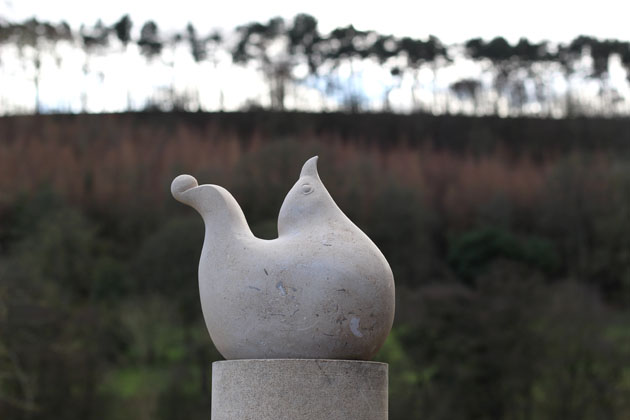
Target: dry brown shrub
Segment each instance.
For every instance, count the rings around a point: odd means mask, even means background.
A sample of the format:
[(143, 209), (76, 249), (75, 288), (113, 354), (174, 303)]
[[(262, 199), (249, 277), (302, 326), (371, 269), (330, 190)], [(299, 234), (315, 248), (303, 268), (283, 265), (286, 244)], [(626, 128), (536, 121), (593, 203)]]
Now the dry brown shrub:
[[(244, 157), (261, 151), (276, 139), (255, 128), (246, 139), (234, 130), (212, 121), (196, 125), (183, 120), (167, 125), (143, 120), (132, 115), (109, 115), (105, 116), (80, 116), (65, 119), (25, 117), (11, 131), (11, 138), (0, 139), (0, 203), (8, 203), (19, 193), (28, 193), (47, 183), (70, 201), (84, 206), (123, 206), (132, 200), (158, 206), (168, 201), (168, 187), (173, 177), (179, 173), (192, 173), (202, 182), (232, 185), (237, 167)], [(370, 206), (381, 188), (385, 188), (388, 182), (400, 183), (419, 194), (427, 204), (441, 214), (466, 225), (480, 204), (500, 195), (516, 206), (527, 208), (536, 205), (554, 161), (535, 162), (527, 157), (511, 158), (499, 150), (482, 156), (448, 150), (414, 146), (408, 141), (399, 141), (395, 147), (383, 148), (362, 138), (344, 138), (329, 131), (324, 135), (309, 134), (293, 141), (301, 145), (295, 150), (316, 150), (326, 157), (325, 167), (332, 173), (330, 187), (334, 195), (342, 197), (358, 195), (364, 208)], [(286, 177), (283, 172), (267, 174), (271, 180)], [(592, 161), (593, 166), (601, 167), (606, 164), (601, 159)], [(297, 155), (295, 165), (300, 165)]]

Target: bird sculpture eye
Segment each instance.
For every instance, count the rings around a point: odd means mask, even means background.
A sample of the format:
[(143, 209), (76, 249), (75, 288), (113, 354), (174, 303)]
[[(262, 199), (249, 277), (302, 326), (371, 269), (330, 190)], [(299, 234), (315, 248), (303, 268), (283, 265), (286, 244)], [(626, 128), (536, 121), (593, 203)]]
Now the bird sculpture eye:
[(309, 184), (303, 184), (302, 187), (302, 193), (305, 195), (307, 195), (313, 192), (313, 187)]

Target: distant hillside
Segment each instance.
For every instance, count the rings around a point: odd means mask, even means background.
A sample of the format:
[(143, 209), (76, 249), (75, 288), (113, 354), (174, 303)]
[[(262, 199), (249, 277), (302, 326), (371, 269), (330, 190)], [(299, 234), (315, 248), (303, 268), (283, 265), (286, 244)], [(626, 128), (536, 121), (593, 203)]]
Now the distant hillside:
[[(403, 144), (414, 147), (427, 147), (479, 154), (491, 153), (499, 149), (518, 155), (523, 153), (541, 157), (576, 150), (605, 150), (624, 151), (630, 148), (630, 118), (582, 118), (560, 119), (441, 116), (422, 114), (405, 115), (384, 113), (365, 113), (357, 114), (254, 111), (226, 113), (144, 113), (69, 115), (47, 115), (0, 117), (0, 140), (16, 141), (25, 136), (45, 137), (62, 133), (99, 138), (117, 134), (121, 129), (141, 130), (149, 128), (158, 135), (162, 134), (172, 136), (181, 128), (217, 135), (235, 136), (242, 142), (291, 137), (315, 137), (322, 140), (337, 139), (388, 148)], [(77, 140), (68, 136), (69, 141)]]
[(442, 117), (424, 115), (268, 113), (57, 115), (0, 118), (0, 418), (39, 420), (139, 420), (206, 419), (210, 411), (208, 362), (221, 359), (206, 333), (199, 304), (198, 263), (204, 237), (203, 221), (193, 210), (173, 200), (169, 187), (174, 177), (187, 172), (200, 182), (223, 185), (237, 200), (254, 235), (269, 239), (277, 237), (278, 210), (307, 158), (317, 154), (320, 178), (340, 208), (383, 252), (395, 275), (397, 303), (394, 330), (376, 359), (390, 364), (390, 419), (406, 419), (630, 419), (630, 152), (630, 120), (594, 119), (557, 120)]

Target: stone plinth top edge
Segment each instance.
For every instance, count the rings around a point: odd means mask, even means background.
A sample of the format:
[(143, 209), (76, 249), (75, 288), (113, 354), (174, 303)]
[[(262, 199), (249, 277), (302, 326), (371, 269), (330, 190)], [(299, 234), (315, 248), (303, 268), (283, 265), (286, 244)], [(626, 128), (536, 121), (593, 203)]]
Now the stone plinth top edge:
[(214, 364), (249, 363), (273, 364), (277, 363), (281, 364), (292, 363), (319, 363), (342, 364), (368, 364), (376, 366), (387, 366), (387, 363), (372, 361), (355, 360), (335, 359), (286, 359), (244, 359), (224, 360), (212, 362)]

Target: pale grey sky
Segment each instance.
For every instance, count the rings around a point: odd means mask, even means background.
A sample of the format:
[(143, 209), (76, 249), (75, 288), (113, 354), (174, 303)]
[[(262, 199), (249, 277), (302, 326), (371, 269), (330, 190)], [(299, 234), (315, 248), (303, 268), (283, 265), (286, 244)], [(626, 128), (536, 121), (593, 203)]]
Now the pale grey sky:
[[(100, 2), (85, 0), (0, 0), (0, 18), (19, 21), (32, 17), (53, 22), (66, 21), (76, 29), (83, 23), (91, 25), (101, 18), (108, 26), (128, 12), (134, 22), (134, 30), (138, 31), (145, 21), (153, 18), (163, 30), (183, 30), (188, 22), (192, 22), (203, 35), (217, 28), (228, 30), (250, 21), (265, 21), (278, 15), (288, 19), (299, 13), (309, 13), (319, 20), (321, 31), (325, 33), (336, 27), (352, 24), (363, 30), (372, 29), (384, 34), (425, 38), (432, 33), (448, 44), (460, 43), (474, 37), (491, 38), (500, 34), (513, 42), (523, 35), (533, 41), (568, 42), (580, 34), (630, 41), (630, 25), (626, 22), (630, 12), (630, 0), (599, 0), (595, 1), (537, 0), (522, 1), (496, 0), (461, 1), (449, 0), (419, 1), (388, 0), (381, 2), (338, 0), (321, 0), (305, 3), (277, 0), (260, 0), (253, 2), (233, 0), (217, 3), (188, 0), (169, 2), (138, 0), (107, 0)], [(255, 67), (242, 68), (231, 64), (230, 59), (223, 59), (216, 68), (205, 62), (200, 69), (193, 61), (185, 46), (180, 46), (177, 58), (177, 69), (158, 63), (150, 66), (137, 52), (91, 59), (92, 72), (87, 77), (81, 71), (84, 59), (81, 50), (66, 50), (62, 71), (51, 64), (40, 81), (41, 100), (44, 105), (62, 109), (81, 110), (81, 93), (90, 90), (88, 109), (95, 112), (124, 110), (129, 97), (140, 107), (152, 93), (168, 85), (178, 92), (199, 92), (199, 100), (209, 109), (218, 109), (222, 97), (225, 110), (237, 109), (250, 100), (266, 103), (268, 96), (265, 83)], [(5, 63), (3, 76), (0, 80), (0, 92), (16, 100), (26, 109), (34, 103), (33, 75), (22, 68), (16, 60), (12, 69)], [(391, 80), (390, 72), (373, 63), (367, 63), (365, 68), (359, 69), (362, 88), (370, 98), (380, 98)], [(454, 80), (464, 77), (479, 77), (480, 69), (465, 62), (441, 72), (440, 80), (433, 80), (430, 72), (422, 74), (424, 86), (433, 83), (443, 90)], [(287, 106), (307, 109), (325, 105), (331, 98), (323, 98), (317, 90), (299, 84), (287, 101)], [(391, 91), (391, 104), (404, 111), (409, 108), (413, 90), (421, 100), (431, 100), (430, 95), (423, 99), (423, 90), (417, 91), (411, 79), (405, 78), (400, 87)], [(627, 95), (626, 72), (617, 64), (611, 78), (620, 80), (619, 85)], [(98, 78), (99, 71), (107, 76), (103, 79)], [(338, 77), (344, 77), (342, 66)]]
[(578, 35), (583, 34), (605, 38), (630, 39), (630, 0), (569, 1), (565, 0), (476, 0), (465, 1), (447, 0), (417, 1), (389, 0), (376, 2), (340, 0), (320, 0), (309, 2), (274, 0), (212, 2), (195, 0), (180, 0), (173, 2), (138, 0), (108, 0), (101, 2), (85, 0), (0, 0), (0, 15), (11, 20), (21, 20), (34, 15), (43, 20), (59, 21), (65, 20), (75, 27), (82, 23), (91, 24), (100, 18), (107, 24), (113, 23), (126, 13), (130, 14), (138, 29), (145, 20), (154, 19), (163, 29), (183, 29), (190, 20), (203, 33), (215, 28), (231, 29), (237, 25), (253, 21), (263, 21), (278, 15), (289, 18), (300, 12), (310, 13), (319, 20), (322, 31), (352, 23), (360, 29), (373, 29), (380, 32), (424, 38), (432, 33), (447, 43), (461, 42), (476, 36), (490, 38), (500, 34), (513, 42), (523, 35), (535, 41), (546, 39), (564, 43)]

